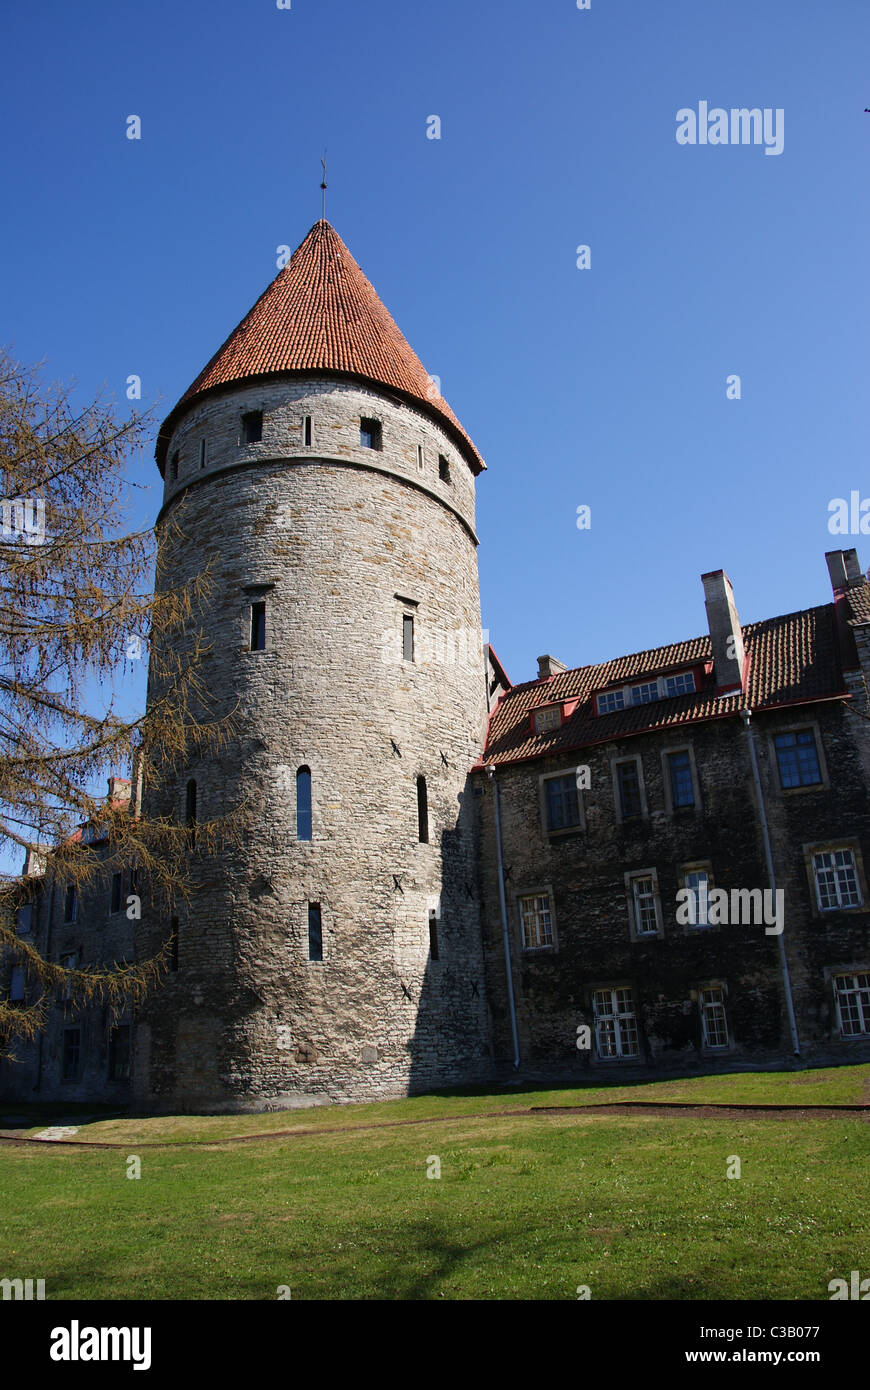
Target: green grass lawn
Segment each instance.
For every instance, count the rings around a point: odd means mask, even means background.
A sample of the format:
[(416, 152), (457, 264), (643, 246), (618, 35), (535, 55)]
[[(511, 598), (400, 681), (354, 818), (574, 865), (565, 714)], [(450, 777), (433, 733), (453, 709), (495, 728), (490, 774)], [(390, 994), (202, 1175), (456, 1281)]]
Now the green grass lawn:
[[(577, 1285), (588, 1285), (593, 1299), (828, 1298), (827, 1282), (857, 1269), (870, 1276), (870, 1126), (864, 1117), (655, 1114), (509, 1115), (475, 1119), (474, 1112), (618, 1100), (776, 1101), (793, 1105), (860, 1101), (867, 1097), (870, 1066), (776, 1074), (749, 1073), (627, 1087), (426, 1097), (379, 1104), (248, 1116), (111, 1119), (84, 1126), (76, 1137), (123, 1142), (122, 1150), (0, 1145), (3, 1213), (0, 1229), (0, 1277), (45, 1277), (47, 1298), (274, 1299), (279, 1285), (290, 1286), (293, 1299), (576, 1298)], [(316, 1133), (228, 1144), (230, 1135), (305, 1128)], [(402, 1119), (433, 1120), (428, 1124), (372, 1129), (360, 1127)], [(128, 1155), (141, 1158), (141, 1179), (127, 1179)], [(736, 1154), (743, 1176), (728, 1180), (725, 1165)], [(441, 1161), (441, 1178), (426, 1178), (432, 1155)], [(334, 1125), (352, 1126), (346, 1133), (317, 1133)]]

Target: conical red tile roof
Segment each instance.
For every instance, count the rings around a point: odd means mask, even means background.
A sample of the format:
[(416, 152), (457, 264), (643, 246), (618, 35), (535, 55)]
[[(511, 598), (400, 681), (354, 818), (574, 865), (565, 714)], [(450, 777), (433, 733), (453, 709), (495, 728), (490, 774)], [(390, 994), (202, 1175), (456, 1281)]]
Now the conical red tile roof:
[(225, 385), (276, 374), (324, 372), (354, 377), (395, 390), (419, 403), (448, 429), (476, 475), (486, 466), (445, 399), (437, 394), (428, 374), (338, 234), (326, 220), (318, 221), (287, 263), (178, 402), (162, 426), (155, 451), (162, 472), (169, 440), (180, 414), (194, 397)]

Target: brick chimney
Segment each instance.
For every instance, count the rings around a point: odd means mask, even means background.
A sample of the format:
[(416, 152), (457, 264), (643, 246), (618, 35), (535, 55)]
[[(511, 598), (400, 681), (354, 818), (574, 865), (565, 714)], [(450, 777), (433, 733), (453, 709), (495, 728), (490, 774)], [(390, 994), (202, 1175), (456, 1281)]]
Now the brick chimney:
[(538, 680), (543, 680), (562, 673), (567, 670), (566, 665), (550, 655), (538, 656)]
[(746, 660), (741, 627), (734, 600), (733, 590), (729, 579), (722, 569), (702, 575), (705, 597), (705, 604), (711, 638), (717, 693), (725, 693), (742, 689)]
[(108, 798), (109, 802), (118, 802), (129, 801), (131, 797), (131, 783), (130, 779), (114, 777), (108, 778)]
[(826, 553), (826, 560), (833, 591), (856, 586), (867, 582), (858, 561), (857, 551), (853, 548), (848, 550), (836, 550)]

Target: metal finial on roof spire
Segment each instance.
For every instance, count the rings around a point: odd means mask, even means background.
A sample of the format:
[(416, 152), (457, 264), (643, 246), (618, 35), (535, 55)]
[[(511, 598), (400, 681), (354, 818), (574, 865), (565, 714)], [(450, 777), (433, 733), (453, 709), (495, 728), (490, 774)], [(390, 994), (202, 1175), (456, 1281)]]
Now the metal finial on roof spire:
[(320, 186), (322, 191), (322, 220), (325, 220), (326, 198), (327, 183), (326, 178), (326, 150), (324, 150), (324, 154), (321, 161), (323, 172), (323, 179)]

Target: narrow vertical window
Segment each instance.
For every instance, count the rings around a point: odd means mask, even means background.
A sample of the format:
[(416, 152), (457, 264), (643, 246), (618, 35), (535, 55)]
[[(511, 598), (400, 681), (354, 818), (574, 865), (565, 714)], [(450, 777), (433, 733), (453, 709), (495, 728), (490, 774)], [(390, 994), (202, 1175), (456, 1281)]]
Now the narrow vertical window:
[(312, 442), (312, 418), (310, 415), (304, 417), (304, 442), (305, 446), (311, 446)]
[(702, 1020), (704, 1045), (710, 1048), (722, 1048), (728, 1046), (728, 1033), (724, 1002), (724, 989), (720, 986), (709, 986), (699, 990), (699, 1002)]
[(206, 465), (206, 439), (202, 437), (200, 444), (200, 469), (204, 469)]
[(265, 649), (266, 643), (266, 606), (265, 601), (260, 601), (251, 604), (250, 651), (260, 651)]
[(637, 763), (633, 760), (617, 764), (617, 781), (621, 815), (624, 820), (642, 816), (642, 800), (639, 775)]
[(322, 961), (323, 957), (321, 909), (319, 903), (308, 903), (308, 925), (309, 961)]
[(296, 777), (297, 799), (297, 840), (309, 842), (312, 838), (312, 790), (311, 771), (306, 765), (298, 769)]
[(189, 841), (191, 848), (195, 847), (196, 837), (197, 811), (197, 788), (195, 780), (191, 779), (186, 785), (185, 823), (188, 831)]
[(77, 919), (78, 900), (77, 889), (73, 883), (67, 886), (65, 898), (64, 919), (65, 922), (75, 922)]
[(403, 614), (403, 659), (409, 661), (414, 661), (414, 617), (410, 614)]
[(74, 1080), (79, 1079), (81, 1055), (81, 1027), (65, 1028), (63, 1040), (62, 1075), (62, 1081)]
[(172, 917), (170, 925), (170, 960), (169, 965), (170, 971), (174, 973), (178, 971), (179, 965), (179, 921), (178, 917)]
[(422, 444), (417, 444), (417, 461), (419, 470), (423, 470), (424, 466), (424, 452)]
[(430, 959), (437, 962), (439, 959), (439, 950), (437, 924), (437, 917), (434, 909), (430, 909), (429, 914), (429, 929)]
[(131, 1048), (131, 1030), (129, 1024), (122, 1024), (110, 1030), (109, 1041), (109, 1060), (108, 1071), (110, 1080), (128, 1080), (130, 1076)]
[(694, 807), (695, 802), (694, 791), (689, 753), (684, 751), (669, 754), (667, 759), (670, 779), (672, 803), (674, 809)]
[(178, 478), (179, 466), (179, 452), (175, 451), (172, 456), (171, 463), (171, 476), (173, 480)]
[(417, 781), (418, 834), (419, 842), (429, 843), (428, 797), (425, 776), (418, 776)]

